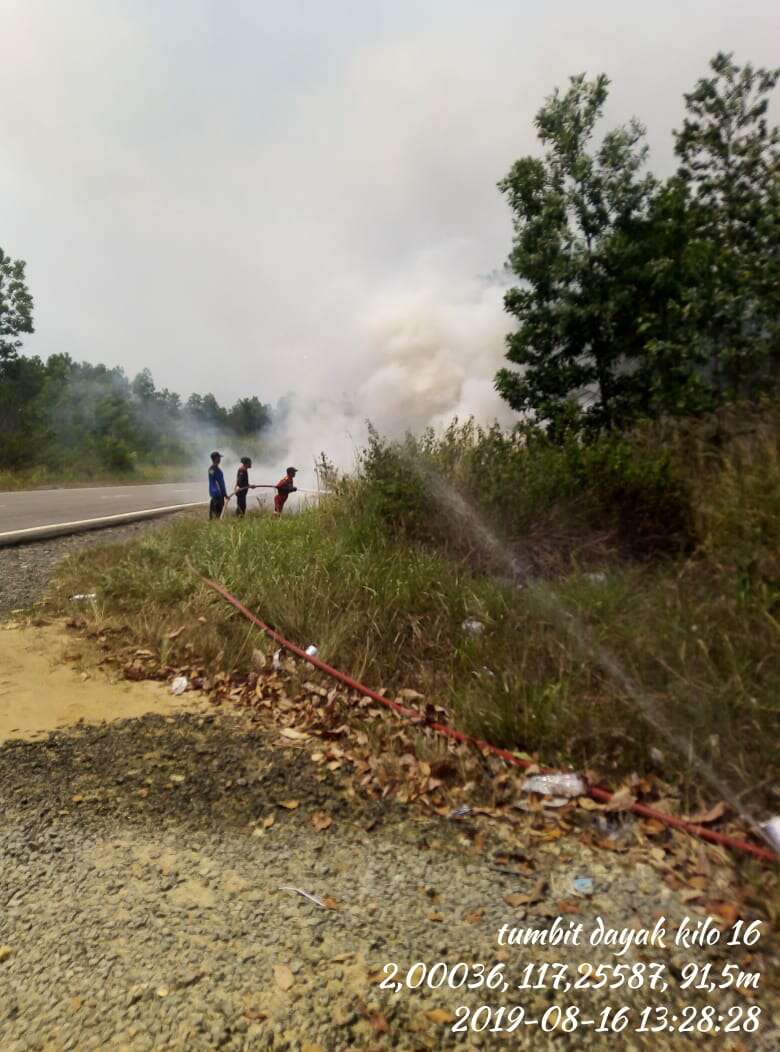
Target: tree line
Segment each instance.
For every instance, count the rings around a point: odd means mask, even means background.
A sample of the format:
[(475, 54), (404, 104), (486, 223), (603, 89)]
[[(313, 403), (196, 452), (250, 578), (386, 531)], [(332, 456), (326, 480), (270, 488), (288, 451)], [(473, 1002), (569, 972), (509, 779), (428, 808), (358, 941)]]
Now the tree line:
[(10, 472), (39, 467), (51, 472), (70, 469), (128, 472), (140, 463), (190, 463), (194, 444), (201, 455), (205, 444), (253, 437), (271, 426), (272, 410), (255, 396), (240, 398), (231, 408), (221, 406), (213, 394), (192, 394), (186, 401), (167, 388), (158, 389), (148, 368), (130, 379), (121, 368), (75, 361), (67, 354), (53, 354), (46, 360), (21, 354), (21, 334), (33, 333), (33, 302), (26, 285), (24, 262), (12, 259), (0, 250), (0, 466)]
[[(768, 124), (768, 105), (780, 71), (738, 65), (730, 54), (718, 53), (709, 71), (686, 96), (682, 127), (673, 133), (678, 169), (665, 181), (646, 170), (648, 153), (643, 126), (636, 119), (593, 140), (610, 91), (608, 77), (573, 76), (566, 91), (555, 90), (534, 120), (543, 155), (520, 158), (499, 185), (511, 208), (515, 236), (508, 265), (518, 282), (505, 296), (505, 307), (518, 323), (507, 339), (507, 366), (496, 375), (496, 389), (511, 406), (557, 439), (619, 430), (644, 417), (699, 414), (731, 402), (777, 393), (780, 370), (780, 168), (778, 127)], [(121, 369), (75, 362), (67, 355), (53, 355), (46, 361), (21, 355), (21, 335), (32, 332), (33, 302), (25, 282), (25, 264), (0, 252), (0, 457), (6, 470), (39, 463), (50, 467), (85, 458), (111, 470), (125, 470), (141, 459), (185, 460), (191, 436), (253, 436), (271, 424), (271, 410), (254, 396), (222, 408), (212, 394), (192, 395), (185, 403), (177, 393), (157, 389), (148, 369), (130, 380)]]
[(507, 339), (509, 365), (497, 373), (496, 388), (511, 407), (543, 424), (552, 438), (622, 429), (639, 418), (710, 411), (728, 403), (777, 392), (780, 369), (780, 166), (778, 162), (778, 128), (768, 125), (768, 104), (780, 71), (738, 65), (731, 55), (720, 53), (710, 62), (710, 70), (685, 97), (683, 127), (673, 133), (678, 170), (664, 182), (645, 170), (648, 152), (643, 126), (636, 119), (593, 141), (608, 96), (609, 78), (577, 76), (547, 99), (534, 120), (544, 155), (520, 158), (499, 185), (513, 211), (514, 241), (508, 264), (519, 283), (505, 294), (505, 308), (519, 323)]

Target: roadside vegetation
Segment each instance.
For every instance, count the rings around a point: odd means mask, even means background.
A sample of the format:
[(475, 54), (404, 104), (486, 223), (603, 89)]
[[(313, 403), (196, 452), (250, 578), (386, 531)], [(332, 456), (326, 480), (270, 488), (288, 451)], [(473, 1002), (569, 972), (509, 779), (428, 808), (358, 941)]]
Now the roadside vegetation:
[[(751, 804), (768, 803), (778, 775), (780, 661), (780, 409), (775, 404), (682, 426), (647, 428), (588, 447), (559, 447), (540, 433), (509, 437), (466, 424), (440, 437), (389, 445), (375, 435), (353, 477), (332, 482), (334, 493), (319, 506), (279, 520), (258, 513), (242, 521), (211, 523), (186, 518), (135, 543), (76, 556), (66, 566), (56, 590), (58, 608), (73, 615), (69, 594), (96, 591), (98, 598), (82, 611), (93, 630), (115, 634), (125, 653), (151, 648), (161, 668), (183, 664), (245, 677), (261, 635), (188, 571), (188, 559), (198, 572), (220, 580), (250, 607), (294, 642), (318, 645), (323, 659), (377, 687), (419, 689), (429, 700), (447, 707), (461, 728), (548, 761), (595, 769), (605, 776), (654, 769), (685, 780), (694, 751)], [(627, 693), (600, 664), (598, 647), (604, 648), (641, 689), (641, 700)], [(507, 573), (507, 555), (523, 567), (520, 589)], [(441, 492), (455, 493), (468, 514), (455, 513), (452, 501), (438, 503)], [(486, 462), (503, 486), (484, 486)], [(499, 545), (483, 540), (486, 526)], [(590, 471), (592, 456), (603, 466)]]
[[(415, 689), (448, 708), (460, 727), (554, 763), (568, 763), (613, 775), (656, 767), (672, 778), (715, 771), (749, 804), (771, 804), (778, 771), (780, 612), (780, 358), (778, 134), (766, 117), (777, 75), (719, 53), (685, 100), (685, 118), (674, 138), (679, 170), (665, 182), (646, 172), (644, 132), (637, 120), (595, 139), (608, 94), (608, 78), (577, 76), (547, 99), (537, 115), (538, 154), (519, 159), (499, 185), (512, 211), (514, 241), (508, 269), (516, 280), (504, 302), (515, 323), (496, 389), (519, 414), (514, 429), (482, 428), (467, 422), (391, 444), (373, 431), (353, 475), (341, 479), (324, 459), (319, 470), (333, 492), (318, 506), (277, 521), (259, 513), (239, 522), (180, 521), (138, 543), (74, 558), (65, 568), (55, 601), (72, 613), (71, 593), (97, 592), (84, 617), (95, 632), (114, 632), (120, 648), (151, 652), (162, 675), (176, 665), (246, 677), (259, 635), (191, 574), (187, 564), (220, 581), (293, 641), (318, 644), (324, 659), (378, 687)], [(21, 360), (7, 342), (4, 369)], [(16, 269), (22, 332), (25, 303)]]
[[(249, 441), (255, 452), (270, 430), (272, 411), (255, 396), (240, 398), (230, 409), (219, 404), (213, 395), (192, 394), (185, 402), (177, 393), (157, 388), (148, 368), (130, 380), (122, 369), (75, 361), (67, 354), (52, 354), (47, 360), (21, 355), (16, 347), (0, 340), (0, 491), (50, 485), (117, 482), (183, 481), (197, 457), (223, 445), (234, 447)], [(0, 252), (0, 324), (3, 313), (4, 274), (12, 273), (12, 262)]]
[(85, 466), (78, 462), (70, 467), (64, 466), (58, 470), (40, 466), (34, 466), (27, 470), (17, 471), (0, 470), (0, 492), (20, 491), (47, 488), (78, 488), (83, 486), (124, 485), (201, 481), (204, 473), (202, 467), (198, 470), (189, 464), (158, 465), (150, 463), (134, 463), (132, 469), (120, 471), (102, 466), (98, 463), (88, 462)]

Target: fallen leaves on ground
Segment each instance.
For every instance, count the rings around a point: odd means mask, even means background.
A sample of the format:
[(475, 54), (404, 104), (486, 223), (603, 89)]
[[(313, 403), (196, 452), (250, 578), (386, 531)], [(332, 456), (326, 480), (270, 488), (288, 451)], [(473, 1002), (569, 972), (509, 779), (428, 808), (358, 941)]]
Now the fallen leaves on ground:
[(437, 1024), (447, 1024), (455, 1021), (455, 1015), (445, 1009), (439, 1008), (424, 1012), (426, 1019)]
[(539, 901), (544, 897), (547, 881), (546, 877), (540, 877), (528, 893), (516, 893), (505, 895), (504, 900), (506, 904), (512, 907), (516, 907), (533, 904)]
[(722, 800), (708, 810), (691, 815), (687, 820), (695, 824), (708, 824), (716, 821), (722, 817), (726, 813), (727, 805)]
[[(582, 844), (607, 852), (639, 852), (639, 858), (663, 873), (681, 874), (676, 886), (697, 909), (706, 907), (703, 889), (687, 881), (692, 874), (705, 874), (712, 885), (707, 893), (713, 902), (724, 903), (738, 897), (731, 868), (723, 864), (728, 855), (721, 849), (691, 839), (657, 819), (635, 819), (629, 810), (638, 798), (663, 812), (681, 814), (681, 789), (655, 775), (630, 775), (606, 804), (583, 795), (551, 808), (549, 799), (528, 800), (521, 791), (525, 778), (541, 771), (537, 756), (522, 751), (514, 753), (529, 765), (524, 771), (472, 745), (444, 739), (433, 731), (429, 722), (450, 723), (450, 714), (412, 688), (379, 691), (417, 713), (414, 719), (401, 719), (375, 699), (338, 685), (319, 673), (302, 683), (296, 679), (298, 664), (288, 653), (276, 662), (258, 650), (248, 674), (207, 669), (192, 662), (163, 664), (159, 654), (127, 645), (117, 660), (127, 678), (186, 676), (193, 688), (208, 692), (212, 705), (227, 703), (246, 711), (252, 722), (266, 723), (277, 732), (279, 746), (308, 751), (320, 782), (337, 774), (347, 797), (359, 793), (379, 801), (392, 800), (457, 823), (460, 844), (476, 856), (484, 852), (486, 835), (512, 846), (522, 843), (527, 855), (514, 861), (495, 860), (507, 876), (529, 876), (539, 855), (566, 850), (562, 839), (577, 836)], [(690, 816), (693, 823), (706, 825), (726, 819), (721, 828), (744, 837), (747, 832), (721, 801)], [(324, 833), (332, 822), (331, 816), (317, 810), (310, 817), (313, 828)], [(177, 639), (185, 627), (175, 622), (162, 638)], [(587, 784), (601, 784), (599, 771), (582, 771)], [(276, 805), (291, 812), (299, 808), (299, 800), (282, 800)], [(255, 828), (257, 836), (274, 825), (271, 815)], [(142, 798), (149, 795), (149, 787), (134, 790)], [(702, 859), (711, 861), (711, 873), (703, 869)], [(83, 618), (72, 627), (87, 628)], [(521, 904), (524, 896), (518, 893), (512, 900)], [(375, 825), (374, 819), (363, 826), (366, 831)]]
[(628, 786), (623, 786), (614, 793), (612, 797), (604, 806), (604, 810), (610, 812), (618, 812), (630, 810), (636, 802), (636, 798)]

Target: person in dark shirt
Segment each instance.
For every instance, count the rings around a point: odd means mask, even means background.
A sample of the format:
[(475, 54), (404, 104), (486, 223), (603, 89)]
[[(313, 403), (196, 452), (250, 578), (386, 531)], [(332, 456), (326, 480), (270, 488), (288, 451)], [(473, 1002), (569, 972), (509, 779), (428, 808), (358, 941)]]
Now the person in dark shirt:
[(292, 467), (288, 467), (285, 475), (276, 485), (277, 492), (274, 498), (274, 507), (276, 516), (280, 516), (289, 494), (297, 489), (294, 484), (294, 479), (298, 469)]
[(256, 487), (249, 484), (249, 469), (253, 465), (250, 457), (241, 457), (241, 465), (238, 470), (237, 475), (235, 491), (236, 495), (236, 516), (241, 517), (245, 515), (246, 511), (246, 502), (248, 490)]
[(223, 472), (220, 467), (221, 453), (214, 451), (211, 455), (211, 465), (208, 470), (209, 494), (210, 498), (209, 519), (221, 518), (225, 503), (229, 498), (226, 490)]

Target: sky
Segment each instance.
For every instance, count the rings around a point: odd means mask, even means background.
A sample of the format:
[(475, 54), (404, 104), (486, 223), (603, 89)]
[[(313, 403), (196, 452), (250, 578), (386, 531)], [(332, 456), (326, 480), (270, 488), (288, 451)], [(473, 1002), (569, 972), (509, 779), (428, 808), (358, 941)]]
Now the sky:
[(637, 116), (647, 125), (651, 167), (662, 176), (673, 169), (671, 129), (681, 123), (682, 99), (719, 48), (759, 65), (775, 65), (778, 19), (769, 0), (659, 0), (655, 4), (526, 0), (307, 0), (68, 0), (0, 0), (0, 247), (27, 262), (37, 332), (24, 342), (27, 353), (67, 352), (77, 359), (123, 366), (130, 375), (149, 366), (157, 383), (184, 394), (210, 391), (227, 404), (250, 392), (268, 403), (294, 392), (291, 449), (308, 458), (326, 447), (343, 459), (368, 416), (389, 433), (448, 421), (454, 414), (511, 420), (491, 386), (510, 324), (491, 273), (502, 266), (511, 244), (511, 218), (496, 184), (518, 157), (538, 151), (532, 119), (546, 96), (573, 74), (606, 72), (613, 82), (604, 128)]

